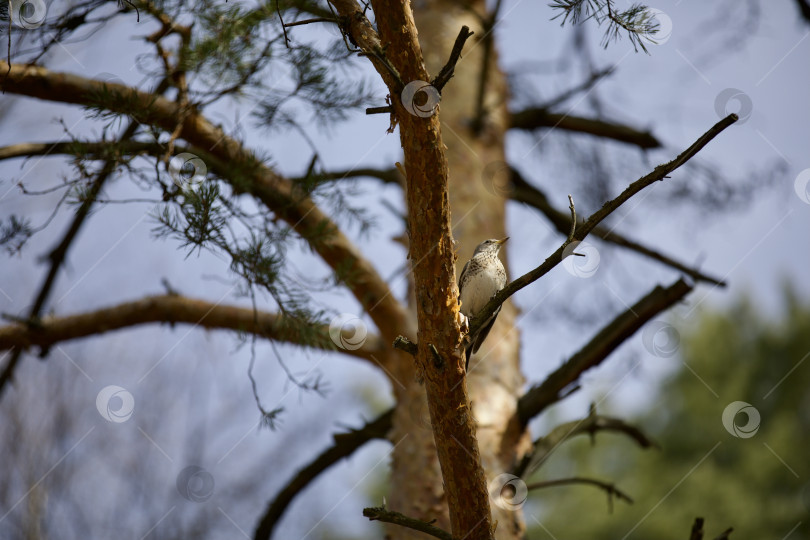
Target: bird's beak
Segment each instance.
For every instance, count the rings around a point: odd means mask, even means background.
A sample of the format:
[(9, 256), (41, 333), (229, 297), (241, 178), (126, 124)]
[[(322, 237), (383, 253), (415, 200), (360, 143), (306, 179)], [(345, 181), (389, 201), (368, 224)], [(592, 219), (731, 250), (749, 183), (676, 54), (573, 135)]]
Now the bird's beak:
[(498, 242), (496, 243), (500, 246), (507, 242), (508, 239), (509, 241), (509, 237), (505, 237), (504, 239), (496, 241)]

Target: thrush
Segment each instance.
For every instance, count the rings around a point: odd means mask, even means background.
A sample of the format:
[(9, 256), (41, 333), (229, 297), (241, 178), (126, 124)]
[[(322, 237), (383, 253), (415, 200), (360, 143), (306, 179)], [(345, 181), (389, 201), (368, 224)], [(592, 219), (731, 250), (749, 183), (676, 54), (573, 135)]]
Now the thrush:
[[(507, 280), (506, 271), (498, 255), (499, 251), (508, 238), (500, 240), (488, 239), (479, 244), (474, 251), (473, 256), (464, 266), (459, 277), (459, 288), (460, 312), (469, 319), (474, 318), (495, 294), (505, 287)], [(487, 336), (500, 310), (500, 306), (475, 335), (468, 336), (469, 342), (465, 349), (466, 359), (465, 370), (468, 369), (470, 357), (476, 353)]]

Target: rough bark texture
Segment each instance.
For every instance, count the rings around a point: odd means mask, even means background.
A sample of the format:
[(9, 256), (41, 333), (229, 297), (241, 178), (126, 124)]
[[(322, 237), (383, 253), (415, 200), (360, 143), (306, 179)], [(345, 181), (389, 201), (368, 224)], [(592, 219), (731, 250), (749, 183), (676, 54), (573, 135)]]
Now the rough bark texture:
[[(419, 389), (413, 386), (412, 368), (394, 364), (394, 377), (403, 382), (397, 393), (399, 410), (395, 417), (396, 428), (392, 436), (395, 441), (420, 439), (393, 458), (394, 466), (416, 460), (422, 467), (434, 463), (428, 454), (437, 455), (449, 514), (450, 529), (456, 538), (489, 539), (492, 533), (489, 499), (475, 435), (476, 427), (470, 410), (464, 373), (455, 276), (455, 247), (451, 231), (448, 183), (448, 166), (438, 115), (422, 116), (411, 114), (401, 100), (402, 87), (410, 82), (430, 80), (424, 64), (410, 5), (399, 0), (373, 0), (371, 4), (376, 16), (379, 40), (364, 19), (360, 6), (350, 0), (331, 0), (349, 29), (353, 40), (368, 55), (389, 87), (394, 114), (398, 119), (406, 173), (406, 199), (408, 207), (409, 257), (411, 261), (418, 326), (418, 352), (416, 360), (419, 379), (424, 383), (436, 449), (434, 454), (405, 410), (418, 401)], [(441, 482), (437, 479), (408, 489), (414, 500), (427, 496), (427, 505), (442, 502), (439, 493)], [(391, 490), (396, 494), (404, 486), (395, 484)], [(421, 471), (409, 478), (409, 482), (423, 475)]]
[[(329, 336), (329, 326), (311, 328), (309, 335), (303, 336), (297, 327), (288, 323), (278, 314), (184, 297), (174, 294), (149, 297), (89, 312), (61, 317), (47, 317), (41, 320), (18, 323), (0, 327), (0, 351), (14, 348), (25, 349), (35, 346), (46, 349), (57, 343), (149, 323), (184, 323), (207, 329), (226, 329), (258, 335), (273, 340), (334, 350), (335, 346)], [(376, 335), (367, 335), (361, 347), (355, 350), (341, 349), (342, 353), (365, 359), (373, 363), (390, 349), (389, 344), (385, 343)]]
[[(508, 121), (506, 105), (507, 90), (505, 78), (497, 66), (497, 54), (492, 53), (484, 101), (487, 114), (480, 133), (475, 135), (471, 129), (485, 47), (483, 43), (484, 33), (480, 20), (471, 10), (484, 14), (484, 2), (464, 6), (457, 2), (430, 1), (414, 4), (419, 36), (429, 74), (434, 77), (444, 64), (462, 24), (468, 26), (476, 33), (467, 43), (455, 71), (455, 76), (444, 89), (439, 113), (450, 175), (450, 202), (458, 272), (479, 242), (487, 238), (505, 237), (505, 191), (498, 189), (497, 180), (488, 172), (501, 169), (504, 161), (504, 137)], [(519, 368), (518, 335), (514, 328), (516, 311), (511, 303), (506, 303), (483, 347), (471, 361), (467, 380), (481, 459), (488, 483), (510, 469), (530, 444), (522, 428), (509, 420), (515, 418), (518, 397), (523, 381)], [(413, 416), (419, 424), (420, 400), (425, 392), (413, 379), (404, 381), (408, 387), (400, 392), (411, 404), (408, 408), (417, 414), (395, 416), (394, 437), (410, 432), (412, 444), (407, 448), (398, 447), (395, 451), (392, 472), (391, 507), (419, 519), (438, 519), (437, 525), (447, 529), (447, 500), (443, 498), (434, 445), (428, 430), (413, 431)], [(494, 536), (499, 539), (520, 538), (525, 530), (521, 513), (490, 504), (497, 526)], [(422, 538), (417, 532), (391, 526), (388, 531), (392, 538)]]

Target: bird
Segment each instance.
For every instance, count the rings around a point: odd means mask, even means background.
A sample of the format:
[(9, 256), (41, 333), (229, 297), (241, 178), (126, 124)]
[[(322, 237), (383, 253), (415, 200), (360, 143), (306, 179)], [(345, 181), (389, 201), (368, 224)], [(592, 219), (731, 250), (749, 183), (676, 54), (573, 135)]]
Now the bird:
[[(495, 294), (505, 287), (507, 280), (506, 271), (498, 255), (502, 246), (510, 237), (501, 240), (489, 239), (482, 242), (475, 248), (472, 258), (464, 265), (458, 280), (460, 311), (468, 320), (474, 318)], [(487, 336), (501, 308), (499, 307), (474, 336), (468, 336), (469, 340), (465, 350), (466, 359), (465, 370), (469, 368), (469, 361), (472, 354), (476, 353)]]

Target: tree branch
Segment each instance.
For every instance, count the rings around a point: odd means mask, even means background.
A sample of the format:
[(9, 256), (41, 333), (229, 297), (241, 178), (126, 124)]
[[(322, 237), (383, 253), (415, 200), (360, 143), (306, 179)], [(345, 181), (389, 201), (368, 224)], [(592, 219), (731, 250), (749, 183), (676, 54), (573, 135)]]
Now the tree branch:
[[(567, 234), (570, 226), (570, 215), (553, 207), (544, 193), (531, 184), (514, 168), (510, 166), (510, 185), (509, 195), (512, 200), (525, 203), (535, 208), (545, 215), (556, 229), (562, 234)], [(607, 242), (632, 250), (677, 270), (697, 281), (701, 281), (724, 287), (726, 283), (721, 280), (705, 274), (694, 268), (689, 267), (662, 253), (647, 247), (620, 234), (607, 227), (600, 225), (592, 229), (592, 234)]]
[[(550, 204), (546, 194), (527, 181), (517, 169), (510, 167), (510, 184), (508, 188), (508, 195), (511, 200), (524, 203), (535, 208), (545, 215), (556, 229), (562, 234), (570, 234), (571, 221), (570, 214), (559, 210)], [(695, 280), (723, 287), (727, 285), (725, 281), (706, 274), (697, 269), (680, 262), (667, 255), (628, 238), (606, 226), (600, 225), (593, 229), (591, 233), (603, 240), (638, 253), (679, 271)], [(404, 178), (397, 169), (356, 168), (349, 170), (342, 170), (319, 173), (317, 177), (327, 180), (336, 180), (364, 176), (378, 179), (384, 183), (404, 186)], [(291, 179), (295, 182), (303, 180), (302, 177)], [(577, 224), (585, 221), (578, 219)]]
[(373, 266), (339, 228), (336, 223), (317, 206), (311, 198), (302, 193), (287, 179), (279, 175), (259, 160), (253, 153), (212, 123), (198, 110), (192, 109), (185, 116), (176, 103), (150, 93), (120, 84), (98, 81), (66, 73), (52, 72), (42, 67), (13, 64), (10, 68), (5, 62), (0, 62), (0, 71), (10, 71), (0, 82), (0, 90), (52, 101), (99, 107), (115, 113), (130, 115), (136, 120), (171, 132), (176, 128), (178, 118), (183, 118), (179, 136), (204, 153), (206, 162), (230, 183), (235, 193), (248, 193), (254, 196), (294, 228), (338, 275), (367, 312), (389, 342), (405, 330), (410, 333), (411, 323), (408, 314)]
[(484, 125), (484, 120), (487, 113), (485, 109), (484, 102), (489, 73), (493, 55), (494, 33), (493, 31), (496, 24), (502, 3), (502, 0), (496, 0), (495, 6), (493, 7), (492, 12), (481, 18), (483, 29), (483, 47), (481, 63), (481, 70), (478, 77), (476, 93), (475, 106), (473, 117), (470, 123), (473, 133), (480, 134)]
[(383, 507), (363, 508), (363, 515), (371, 521), (380, 521), (395, 524), (421, 532), (443, 540), (453, 540), (454, 538), (451, 534), (429, 523), (406, 516), (398, 512), (388, 510)]
[(527, 478), (539, 468), (561, 444), (579, 435), (588, 434), (594, 442), (597, 431), (610, 431), (624, 434), (633, 440), (643, 449), (659, 446), (650, 439), (637, 427), (626, 423), (621, 419), (598, 415), (592, 409), (591, 413), (583, 419), (562, 424), (555, 427), (545, 437), (539, 437), (533, 444), (534, 450), (525, 456), (512, 472), (516, 476)]
[[(583, 240), (599, 223), (633, 196), (646, 187), (657, 181), (662, 180), (694, 156), (709, 142), (738, 119), (737, 114), (730, 114), (711, 128), (689, 147), (670, 162), (657, 166), (653, 171), (632, 183), (619, 195), (605, 204), (578, 227), (574, 236), (574, 240)], [(570, 242), (566, 241), (539, 266), (511, 282), (494, 296), (470, 323), (470, 333), (474, 335), (488, 320), (501, 304), (518, 291), (532, 283), (547, 273), (562, 261), (564, 251)]]
[(269, 503), (265, 512), (261, 518), (254, 534), (254, 540), (269, 540), (277, 524), (293, 499), (323, 472), (337, 462), (353, 453), (368, 442), (375, 439), (384, 439), (391, 428), (393, 412), (391, 408), (374, 420), (366, 423), (363, 427), (359, 429), (333, 435), (334, 444), (297, 473), (278, 493), (274, 499)]
[[(458, 346), (462, 339), (455, 272), (455, 254), (450, 215), (448, 162), (442, 137), (439, 113), (424, 117), (412, 114), (402, 102), (400, 90), (387, 72), (374, 64), (388, 87), (395, 116), (398, 121), (407, 179), (405, 190), (408, 213), (409, 257), (413, 274), (419, 345), (416, 360), (417, 372), (424, 382), (453, 536), (470, 540), (489, 540), (493, 534), (489, 495), (476, 436), (476, 428), (469, 402), (463, 367), (463, 349)], [(378, 40), (355, 0), (330, 0), (342, 17), (351, 18), (352, 36), (363, 50), (374, 50), (375, 45), (386, 51), (404, 82), (429, 81), (410, 3), (399, 0), (371, 0), (379, 36)], [(443, 362), (433, 362), (436, 352)]]
[(454, 75), (455, 67), (461, 56), (462, 51), (467, 39), (474, 34), (466, 25), (462, 27), (456, 39), (448, 60), (444, 67), (440, 70), (439, 74), (431, 81), (431, 85), (433, 86), (441, 93), (444, 87)]
[(35, 143), (37, 142), (21, 143), (0, 147), (0, 160), (24, 157), (55, 155), (67, 154), (79, 157), (92, 156), (103, 159), (109, 156), (112, 149), (123, 154), (132, 155), (143, 153), (153, 155), (159, 155), (164, 151), (157, 142), (144, 142), (120, 139), (116, 141), (95, 141), (89, 142), (69, 141), (65, 142), (59, 141)]
[(633, 504), (633, 499), (628, 495), (617, 488), (615, 484), (584, 477), (571, 477), (534, 483), (527, 486), (527, 490), (539, 489), (564, 485), (581, 484), (591, 485), (606, 491), (608, 498), (608, 503), (612, 512), (612, 503), (614, 495), (618, 499)]
[(640, 131), (625, 125), (560, 113), (551, 113), (547, 109), (536, 107), (510, 113), (510, 129), (533, 130), (543, 128), (561, 129), (576, 132), (589, 134), (635, 145), (643, 149), (658, 148), (662, 146), (659, 140), (649, 132)]
[[(83, 225), (105, 184), (115, 170), (119, 162), (119, 155), (110, 156), (108, 151), (104, 164), (93, 180), (61, 241), (47, 254), (51, 265), (41, 285), (33, 304), (28, 312), (28, 319), (34, 319), (38, 318), (49, 296), (56, 280), (57, 274), (65, 259), (69, 248)], [(0, 376), (0, 399), (8, 384), (12, 382), (16, 368), (20, 361), (22, 350), (17, 348), (11, 354)], [(119, 137), (118, 142), (129, 142), (139, 128), (139, 124), (132, 120)], [(156, 93), (161, 94), (169, 88), (169, 80), (165, 77), (158, 85)], [(13, 145), (18, 152), (22, 150), (21, 145)], [(3, 159), (2, 152), (0, 148), (0, 159)]]
[(520, 398), (518, 405), (518, 417), (521, 425), (525, 425), (535, 416), (552, 404), (564, 397), (561, 392), (579, 379), (583, 372), (599, 364), (622, 343), (656, 315), (672, 306), (692, 290), (693, 286), (680, 279), (667, 288), (657, 287), (626, 311), (621, 314), (603, 328), (585, 345), (578, 352), (552, 373), (540, 384), (534, 386)]
[(109, 331), (150, 323), (187, 323), (207, 329), (226, 329), (253, 334), (269, 339), (327, 350), (335, 350), (376, 363), (373, 356), (382, 354), (387, 348), (379, 337), (369, 334), (362, 346), (355, 350), (338, 349), (330, 338), (328, 325), (308, 328), (306, 335), (297, 327), (278, 314), (234, 306), (223, 305), (172, 294), (149, 297), (86, 313), (61, 317), (47, 317), (41, 320), (21, 321), (0, 328), (0, 350), (14, 349), (26, 349), (35, 345), (45, 350), (56, 343), (105, 333)]

